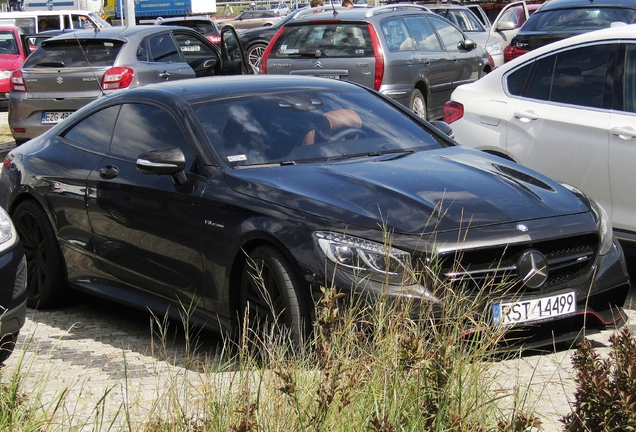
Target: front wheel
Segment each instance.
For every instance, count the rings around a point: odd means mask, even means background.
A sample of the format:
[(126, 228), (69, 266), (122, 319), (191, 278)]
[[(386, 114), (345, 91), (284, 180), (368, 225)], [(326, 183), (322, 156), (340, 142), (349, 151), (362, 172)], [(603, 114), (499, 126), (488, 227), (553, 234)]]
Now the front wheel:
[(284, 255), (277, 249), (268, 245), (256, 247), (249, 255), (243, 270), (240, 293), (241, 317), (248, 320), (244, 327), (251, 332), (255, 332), (258, 339), (264, 334), (280, 334), (284, 328), (288, 331), (292, 341), (298, 348), (304, 344), (309, 333), (310, 320), (305, 299), (300, 290), (301, 285), (292, 267)]
[(414, 88), (411, 98), (409, 107), (416, 115), (425, 120), (427, 120), (427, 113), (426, 102), (420, 90)]
[(36, 203), (32, 201), (23, 201), (11, 215), (23, 245), (27, 262), (27, 305), (32, 308), (48, 308), (60, 305), (66, 301), (67, 287), (64, 277), (63, 260), (59, 246), (52, 226), (45, 211)]

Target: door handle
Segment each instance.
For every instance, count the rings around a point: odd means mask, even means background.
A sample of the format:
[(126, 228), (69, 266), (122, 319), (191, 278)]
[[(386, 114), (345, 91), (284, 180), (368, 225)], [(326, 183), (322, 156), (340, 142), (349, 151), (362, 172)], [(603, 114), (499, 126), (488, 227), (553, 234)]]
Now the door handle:
[(170, 77), (170, 73), (166, 72), (168, 71), (163, 71), (163, 72), (159, 74), (159, 76), (160, 78), (168, 80)]
[(536, 120), (539, 118), (534, 112), (530, 111), (516, 111), (514, 114), (515, 118), (519, 119), (522, 123), (523, 122), (527, 123), (531, 121)]
[(118, 167), (112, 165), (108, 165), (100, 169), (100, 177), (106, 179), (112, 179), (117, 177), (119, 173), (119, 171)]
[(631, 139), (636, 138), (636, 130), (635, 130), (630, 127), (615, 127), (610, 129), (611, 133), (615, 135), (624, 140), (627, 140)]

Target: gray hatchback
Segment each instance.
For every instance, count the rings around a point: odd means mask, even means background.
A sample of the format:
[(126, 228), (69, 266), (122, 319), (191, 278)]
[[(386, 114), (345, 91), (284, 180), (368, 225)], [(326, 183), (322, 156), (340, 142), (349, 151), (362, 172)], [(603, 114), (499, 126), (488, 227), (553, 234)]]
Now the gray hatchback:
[(234, 30), (230, 28), (222, 30), (222, 44), (217, 47), (196, 31), (182, 26), (143, 26), (106, 28), (99, 31), (86, 30), (69, 33), (46, 40), (25, 62), (20, 70), (14, 72), (11, 78), (11, 89), (9, 101), (9, 125), (17, 144), (38, 136), (86, 104), (106, 94), (129, 88), (160, 82), (207, 76), (245, 74), (250, 73), (243, 50)]
[(265, 52), (261, 66), (263, 73), (278, 74), (311, 75), (352, 81), (377, 90), (409, 108), (424, 119), (442, 118), (444, 104), (457, 86), (475, 81), (494, 68), (490, 55), (447, 20), (418, 5), (389, 5), (373, 8), (347, 9), (325, 8), (290, 21), (277, 33)]

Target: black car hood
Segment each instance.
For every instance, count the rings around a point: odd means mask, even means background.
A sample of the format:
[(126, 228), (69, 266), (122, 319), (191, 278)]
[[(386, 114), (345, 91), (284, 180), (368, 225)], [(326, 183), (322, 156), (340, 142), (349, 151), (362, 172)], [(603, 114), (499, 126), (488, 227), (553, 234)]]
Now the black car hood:
[(506, 160), (460, 147), (431, 151), (423, 151), (409, 154), (377, 156), (334, 162), (237, 169), (229, 171), (226, 178), (230, 187), (240, 193), (281, 206), (351, 225), (375, 229), (386, 225), (397, 233), (416, 234), (435, 231), (439, 232), (464, 228), (514, 222), (587, 212), (588, 206), (564, 187), (534, 172)]

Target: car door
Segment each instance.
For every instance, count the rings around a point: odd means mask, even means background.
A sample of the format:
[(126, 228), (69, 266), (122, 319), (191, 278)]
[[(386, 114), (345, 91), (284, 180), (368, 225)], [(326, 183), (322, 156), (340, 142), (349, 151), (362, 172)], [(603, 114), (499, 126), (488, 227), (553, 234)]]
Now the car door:
[(504, 48), (510, 44), (510, 42), (524, 22), (529, 18), (530, 14), (527, 5), (524, 0), (520, 2), (514, 2), (509, 4), (501, 10), (490, 29), (490, 35), (501, 41), (502, 47)]
[[(453, 65), (448, 52), (444, 50), (442, 44), (430, 23), (421, 15), (404, 16), (408, 29), (415, 42), (414, 51), (399, 49), (395, 54), (403, 57), (404, 64), (411, 69), (407, 72), (411, 75), (407, 81), (403, 76), (400, 81), (413, 86), (421, 80), (425, 81), (429, 90), (428, 105), (429, 110), (442, 106), (449, 99), (453, 88), (452, 84), (453, 78)], [(382, 24), (384, 32), (385, 21), (389, 25), (396, 19), (398, 23), (403, 20), (400, 16), (385, 20)], [(395, 64), (392, 59), (391, 65)]]
[[(197, 160), (183, 127), (183, 119), (177, 120), (176, 115), (162, 107), (141, 103), (123, 104), (113, 131), (110, 151), (95, 167), (88, 177), (87, 206), (88, 216), (93, 234), (94, 253), (98, 262), (115, 280), (138, 289), (140, 295), (161, 297), (169, 301), (180, 301), (187, 305), (194, 301), (200, 306), (204, 306), (201, 246), (201, 210), (197, 202), (205, 186), (204, 177), (198, 174)], [(185, 155), (187, 181), (183, 184), (166, 175), (141, 174), (134, 163), (141, 154), (150, 150), (167, 147), (179, 147)]]
[(180, 51), (176, 42), (168, 30), (164, 33), (156, 34), (145, 39), (140, 45), (137, 56), (140, 61), (147, 61), (155, 74), (156, 82), (160, 82), (191, 78), (197, 77), (195, 72), (181, 56)]
[(175, 30), (172, 33), (184, 59), (193, 70), (196, 76), (199, 77), (219, 75), (221, 72), (223, 64), (221, 57), (221, 51), (210, 43), (204, 38), (198, 36), (190, 32)]
[(608, 128), (610, 124), (612, 81), (607, 75), (616, 56), (617, 45), (606, 43), (575, 48), (540, 58), (517, 69), (505, 77), (508, 92), (514, 97), (509, 99), (506, 118), (506, 150), (518, 162), (560, 181), (576, 186), (595, 199), (610, 213), (612, 208), (610, 184), (608, 141)]
[[(611, 188), (612, 208), (612, 223), (615, 230), (636, 231), (636, 190), (634, 186), (636, 176), (634, 172), (634, 160), (636, 160), (636, 44), (628, 43), (620, 47), (618, 59), (625, 59), (624, 67), (618, 66), (617, 70), (624, 70), (624, 77), (623, 102), (610, 114), (609, 129), (609, 172)], [(626, 50), (624, 56), (622, 50)]]

